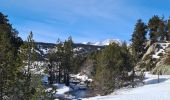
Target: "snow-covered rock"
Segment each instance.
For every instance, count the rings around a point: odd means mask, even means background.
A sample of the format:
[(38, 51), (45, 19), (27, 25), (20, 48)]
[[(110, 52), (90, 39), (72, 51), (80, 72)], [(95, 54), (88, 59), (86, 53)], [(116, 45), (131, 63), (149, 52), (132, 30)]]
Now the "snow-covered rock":
[(164, 55), (165, 53), (166, 48), (170, 45), (170, 43), (168, 42), (166, 43), (155, 43), (150, 46), (147, 51), (142, 58), (142, 60), (146, 60), (147, 58), (147, 56), (151, 55), (153, 59), (158, 59), (162, 56), (159, 55)]
[(142, 58), (142, 60), (145, 60), (147, 56), (151, 54), (153, 51), (154, 53), (155, 48), (155, 44), (154, 44), (150, 46), (147, 51)]
[(165, 54), (165, 50), (170, 44), (170, 43), (158, 43), (156, 44), (160, 47), (157, 49), (155, 49), (155, 54), (152, 55), (152, 59), (153, 58), (159, 59), (160, 58), (160, 54), (164, 54), (163, 55)]
[(78, 79), (79, 79), (84, 82), (87, 81), (88, 81), (92, 82), (93, 80), (89, 78), (88, 77), (88, 76), (84, 74), (82, 76), (79, 72), (79, 74), (73, 75), (70, 76)]
[(43, 49), (44, 48), (39, 49), (44, 53), (42, 54), (47, 54), (49, 52), (49, 48)]
[(78, 48), (74, 48), (73, 51), (76, 52), (80, 51), (84, 49), (83, 47), (76, 47)]

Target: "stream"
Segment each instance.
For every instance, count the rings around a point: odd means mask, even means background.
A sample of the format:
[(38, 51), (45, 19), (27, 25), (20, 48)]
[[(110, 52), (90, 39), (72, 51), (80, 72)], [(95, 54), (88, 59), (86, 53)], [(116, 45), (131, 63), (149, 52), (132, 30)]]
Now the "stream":
[(86, 94), (88, 90), (75, 90), (70, 92), (69, 91), (69, 95), (73, 96), (74, 98), (72, 99), (78, 99), (87, 97), (86, 96)]
[[(68, 88), (69, 89), (70, 87), (70, 91), (68, 90), (69, 92), (64, 93), (64, 94), (57, 97), (56, 96), (56, 100), (57, 98), (63, 100), (63, 99), (66, 100), (73, 100), (71, 99), (81, 100), (81, 98), (86, 98), (94, 94), (90, 94), (92, 93), (90, 88), (89, 87), (89, 83), (85, 82), (86, 81), (82, 81), (78, 79), (73, 78), (75, 79), (73, 79), (70, 81), (70, 85), (69, 87), (65, 87), (65, 85), (60, 85), (59, 88), (60, 86), (59, 91), (66, 91), (64, 90), (60, 90), (60, 89), (64, 88)], [(48, 86), (47, 76), (45, 77), (44, 78), (45, 82), (44, 84), (45, 86), (50, 88), (49, 84)]]

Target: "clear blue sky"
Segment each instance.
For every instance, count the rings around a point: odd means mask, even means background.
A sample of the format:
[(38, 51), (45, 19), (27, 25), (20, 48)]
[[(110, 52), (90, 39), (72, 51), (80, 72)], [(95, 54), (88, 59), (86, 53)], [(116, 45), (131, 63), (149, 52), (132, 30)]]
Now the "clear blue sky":
[(75, 42), (85, 42), (90, 41), (92, 42), (104, 40), (109, 38), (129, 41), (135, 25), (137, 19), (141, 18), (146, 22), (154, 15), (165, 16), (165, 18), (168, 18), (170, 14), (170, 0), (0, 0), (0, 11), (7, 15), (14, 28), (15, 28), (19, 31), (21, 38), (25, 39), (30, 31), (33, 31), (34, 37), (36, 41), (51, 42), (55, 43), (57, 40), (57, 38), (65, 39), (71, 35)]

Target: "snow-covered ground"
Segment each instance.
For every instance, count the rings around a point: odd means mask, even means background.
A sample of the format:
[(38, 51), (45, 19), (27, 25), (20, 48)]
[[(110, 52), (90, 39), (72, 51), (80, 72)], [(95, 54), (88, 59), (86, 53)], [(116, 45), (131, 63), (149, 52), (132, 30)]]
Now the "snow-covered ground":
[(161, 74), (160, 79), (158, 84), (158, 76), (156, 75), (152, 75), (148, 73), (146, 73), (144, 83), (145, 81), (145, 85), (144, 86), (136, 87), (138, 88), (122, 89), (118, 90), (111, 94), (106, 96), (100, 96), (89, 98), (83, 99), (86, 100), (170, 100), (170, 75), (162, 75)]
[[(68, 87), (63, 84), (54, 84), (52, 85), (56, 87), (56, 90), (53, 91), (55, 97), (57, 97), (64, 96), (66, 92), (72, 91), (72, 89)], [(51, 87), (49, 88), (48, 89), (47, 87), (46, 92), (49, 92), (53, 90), (53, 88)]]
[(57, 92), (55, 93), (55, 97), (58, 97), (63, 95), (67, 92), (72, 91), (72, 89), (68, 87), (63, 84), (55, 84), (53, 85), (57, 87)]
[[(92, 79), (89, 79), (86, 75), (82, 75), (78, 74), (74, 75), (72, 73), (71, 77), (76, 79), (80, 80), (80, 83), (83, 82), (83, 84), (76, 84), (70, 83), (70, 87), (66, 86), (63, 84), (54, 84), (52, 85), (56, 88), (51, 87), (47, 88), (46, 91), (47, 92), (52, 92), (54, 95), (54, 97), (59, 98), (57, 97), (68, 98), (70, 100), (73, 98), (74, 98), (76, 97), (71, 95), (67, 92), (72, 92), (74, 90), (78, 91), (79, 89), (86, 88), (86, 86), (84, 82), (86, 81), (90, 81), (91, 83)], [(48, 83), (48, 75), (46, 74), (45, 73), (42, 79), (43, 84), (44, 83)], [(57, 98), (56, 100), (58, 100)], [(74, 81), (75, 83), (75, 80)], [(69, 94), (66, 94), (67, 93)]]

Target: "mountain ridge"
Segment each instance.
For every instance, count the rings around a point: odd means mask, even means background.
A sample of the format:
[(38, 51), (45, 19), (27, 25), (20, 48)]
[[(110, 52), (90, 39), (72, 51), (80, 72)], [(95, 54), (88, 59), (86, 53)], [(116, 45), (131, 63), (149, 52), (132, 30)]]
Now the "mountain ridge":
[(121, 44), (121, 41), (118, 39), (106, 39), (102, 41), (92, 42), (84, 42), (81, 44), (86, 44), (98, 46), (107, 46), (112, 43), (114, 42), (118, 44)]

